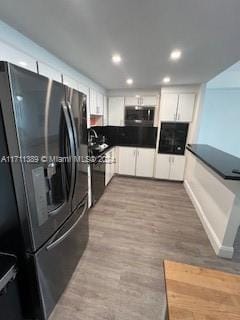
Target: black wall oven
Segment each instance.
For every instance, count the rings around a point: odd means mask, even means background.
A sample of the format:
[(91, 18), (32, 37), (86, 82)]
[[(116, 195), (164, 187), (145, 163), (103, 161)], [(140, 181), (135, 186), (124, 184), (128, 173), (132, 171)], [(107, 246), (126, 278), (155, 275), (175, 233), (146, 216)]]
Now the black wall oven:
[(186, 143), (188, 132), (189, 125), (188, 123), (166, 122), (162, 122), (161, 125), (160, 137), (159, 144), (158, 153), (184, 155), (185, 151)]

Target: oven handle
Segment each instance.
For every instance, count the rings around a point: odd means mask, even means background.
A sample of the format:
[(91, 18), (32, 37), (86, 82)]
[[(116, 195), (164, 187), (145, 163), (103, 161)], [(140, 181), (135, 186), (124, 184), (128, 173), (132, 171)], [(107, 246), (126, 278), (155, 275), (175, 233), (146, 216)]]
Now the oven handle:
[(49, 251), (54, 248), (66, 239), (72, 232), (78, 224), (79, 222), (84, 216), (88, 208), (88, 204), (87, 200), (81, 204), (80, 205), (78, 208), (85, 206), (84, 207), (83, 212), (81, 214), (74, 224), (60, 237), (56, 240), (54, 241), (55, 236), (53, 239), (53, 243), (52, 241), (47, 247), (47, 251)]

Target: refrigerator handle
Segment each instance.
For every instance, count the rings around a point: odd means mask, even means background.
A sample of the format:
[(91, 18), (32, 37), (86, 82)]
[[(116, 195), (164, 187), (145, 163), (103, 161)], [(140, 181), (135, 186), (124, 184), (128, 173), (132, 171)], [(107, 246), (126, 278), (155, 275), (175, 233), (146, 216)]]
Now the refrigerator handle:
[(70, 103), (68, 101), (67, 104), (70, 116), (71, 124), (72, 122), (73, 133), (75, 144), (75, 150), (76, 156), (79, 156), (78, 151), (78, 143), (77, 145), (78, 140), (77, 135), (77, 131), (75, 123), (73, 114), (72, 109), (72, 107)]
[(74, 135), (73, 131), (69, 114), (68, 107), (64, 104), (62, 104), (62, 106), (66, 123), (67, 127), (68, 134), (70, 143), (70, 149), (72, 160), (71, 175), (69, 197), (71, 199), (73, 195), (74, 189), (75, 180), (76, 166), (76, 159), (74, 159), (75, 155), (76, 155), (75, 150)]
[[(87, 200), (81, 204), (80, 205), (78, 208), (85, 206), (84, 207), (83, 212), (81, 214), (71, 227), (60, 237), (55, 240), (56, 236), (56, 234), (53, 238), (49, 245), (46, 247), (47, 251), (49, 251), (54, 248), (61, 243), (68, 237), (78, 224), (81, 219), (82, 219), (86, 212), (88, 208), (88, 204)], [(58, 233), (57, 234), (62, 230), (60, 229)]]

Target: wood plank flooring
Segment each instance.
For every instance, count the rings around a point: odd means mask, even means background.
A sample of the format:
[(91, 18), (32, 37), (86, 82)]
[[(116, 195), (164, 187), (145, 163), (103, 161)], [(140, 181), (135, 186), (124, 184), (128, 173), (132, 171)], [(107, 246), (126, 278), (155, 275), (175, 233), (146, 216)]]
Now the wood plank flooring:
[(164, 182), (133, 178), (114, 177), (101, 199), (90, 212), (90, 238), (88, 246), (76, 270), (70, 283), (51, 316), (51, 320), (161, 320), (164, 307), (165, 299), (163, 260), (166, 259), (218, 269), (234, 273), (240, 273), (240, 263), (218, 258), (215, 254), (182, 184), (169, 182)]
[(240, 276), (211, 269), (193, 266), (185, 264), (165, 260), (164, 263), (168, 308), (169, 320), (195, 320), (199, 319), (204, 320), (240, 320)]

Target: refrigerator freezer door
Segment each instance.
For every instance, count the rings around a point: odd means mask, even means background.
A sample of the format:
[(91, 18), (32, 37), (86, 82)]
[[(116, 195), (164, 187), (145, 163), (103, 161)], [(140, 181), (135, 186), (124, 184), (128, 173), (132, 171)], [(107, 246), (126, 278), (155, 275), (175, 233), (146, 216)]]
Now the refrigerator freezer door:
[(31, 226), (32, 242), (32, 247), (29, 251), (35, 251), (45, 243), (64, 222), (71, 213), (71, 193), (73, 193), (75, 178), (75, 169), (72, 161), (65, 163), (60, 160), (65, 156), (74, 155), (75, 151), (74, 146), (73, 134), (70, 120), (65, 103), (65, 93), (63, 85), (33, 73), (12, 65), (9, 65), (10, 81), (12, 92), (13, 111), (15, 120), (19, 150), (19, 155), (21, 159), (22, 177), (24, 182), (28, 208), (28, 219)]
[(88, 165), (87, 161), (88, 151), (88, 142), (87, 119), (87, 99), (86, 95), (75, 90), (70, 88), (66, 87), (66, 96), (67, 102), (75, 133), (75, 139), (76, 151), (78, 158), (76, 165), (76, 183), (74, 192), (73, 196), (72, 207), (72, 211), (76, 208), (88, 192)]
[(87, 197), (60, 229), (47, 243), (43, 248), (41, 248), (37, 254), (32, 256), (35, 261), (36, 267), (44, 314), (41, 315), (41, 319), (47, 319), (68, 283), (77, 265), (79, 260), (83, 253), (88, 241), (88, 208)]

